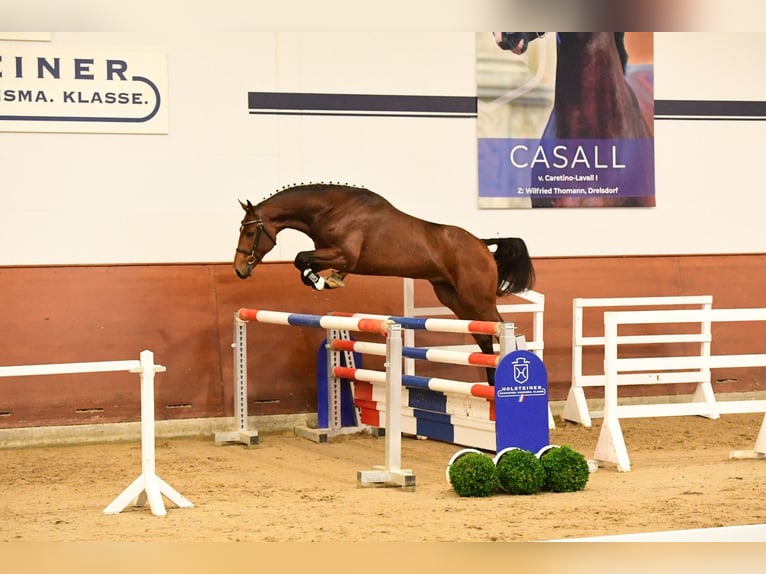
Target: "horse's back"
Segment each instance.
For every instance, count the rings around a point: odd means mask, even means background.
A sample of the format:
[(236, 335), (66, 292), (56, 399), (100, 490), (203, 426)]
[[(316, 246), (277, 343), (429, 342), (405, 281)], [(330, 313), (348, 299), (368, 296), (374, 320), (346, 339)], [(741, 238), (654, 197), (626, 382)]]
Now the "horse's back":
[(401, 211), (383, 197), (367, 189), (345, 190), (345, 201), (336, 207), (337, 218), (347, 218), (354, 223), (343, 241), (350, 242), (352, 233), (357, 236), (359, 244), (363, 245), (357, 263), (357, 272), (373, 274), (400, 275), (431, 280), (455, 280), (463, 269), (469, 273), (494, 272), (494, 262), (492, 255), (482, 241), (466, 230), (458, 226), (432, 222)]

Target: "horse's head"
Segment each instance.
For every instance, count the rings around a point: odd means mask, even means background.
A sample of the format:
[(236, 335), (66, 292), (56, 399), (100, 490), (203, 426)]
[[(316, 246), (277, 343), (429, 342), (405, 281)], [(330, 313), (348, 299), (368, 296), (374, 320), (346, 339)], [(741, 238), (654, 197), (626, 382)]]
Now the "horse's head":
[(532, 41), (538, 38), (546, 36), (547, 32), (492, 32), (498, 46), (504, 50), (509, 50), (518, 55), (525, 53)]
[(245, 212), (245, 216), (241, 222), (240, 233), (233, 265), (236, 275), (242, 279), (249, 277), (253, 269), (261, 260), (276, 244), (275, 233), (271, 232), (265, 227), (260, 208), (256, 208), (249, 202), (245, 203), (239, 202)]

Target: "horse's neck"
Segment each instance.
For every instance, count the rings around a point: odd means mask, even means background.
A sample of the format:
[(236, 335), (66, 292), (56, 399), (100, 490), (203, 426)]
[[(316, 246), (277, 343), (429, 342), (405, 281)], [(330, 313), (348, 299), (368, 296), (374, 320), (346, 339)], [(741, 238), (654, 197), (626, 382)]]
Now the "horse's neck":
[(274, 227), (276, 234), (284, 229), (293, 229), (309, 235), (312, 223), (316, 218), (316, 214), (321, 210), (322, 201), (312, 194), (301, 195), (287, 192), (282, 192), (263, 202), (261, 208), (264, 221)]
[(585, 138), (608, 138), (613, 133), (622, 132), (616, 128), (625, 121), (624, 110), (635, 105), (633, 97), (626, 84), (619, 55), (614, 42), (614, 35), (610, 32), (594, 33), (560, 33), (557, 55), (556, 89), (554, 106), (556, 114), (558, 137)]

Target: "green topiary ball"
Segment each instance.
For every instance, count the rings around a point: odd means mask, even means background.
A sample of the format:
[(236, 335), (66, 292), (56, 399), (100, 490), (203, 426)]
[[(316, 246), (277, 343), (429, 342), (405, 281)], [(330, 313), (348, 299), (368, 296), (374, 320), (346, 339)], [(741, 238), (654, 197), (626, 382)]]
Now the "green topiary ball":
[(545, 479), (545, 472), (539, 459), (531, 452), (520, 449), (514, 449), (503, 453), (497, 461), (497, 468), (500, 487), (508, 493), (516, 495), (528, 495), (538, 493), (543, 487)]
[(540, 456), (540, 461), (545, 473), (545, 479), (544, 488), (553, 492), (572, 492), (582, 490), (585, 486), (589, 478), (589, 467), (584, 456), (567, 446), (559, 446), (546, 451)]
[(483, 454), (476, 452), (468, 452), (458, 457), (449, 467), (448, 472), (450, 483), (457, 494), (462, 497), (485, 497), (494, 493), (498, 488), (499, 484), (497, 470), (492, 460)]

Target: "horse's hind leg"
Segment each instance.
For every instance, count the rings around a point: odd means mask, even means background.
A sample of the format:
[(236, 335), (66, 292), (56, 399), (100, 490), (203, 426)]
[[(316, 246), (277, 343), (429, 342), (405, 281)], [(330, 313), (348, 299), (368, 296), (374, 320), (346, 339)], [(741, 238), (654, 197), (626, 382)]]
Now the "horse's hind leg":
[[(460, 298), (456, 290), (451, 284), (443, 282), (432, 282), (432, 286), (439, 301), (453, 311), (457, 318), (467, 320), (502, 321), (495, 305), (495, 297), (493, 293), (488, 296), (484, 304), (478, 304)], [(489, 335), (472, 335), (483, 354), (494, 354), (494, 337)], [(494, 368), (487, 368), (488, 383), (494, 386)]]

